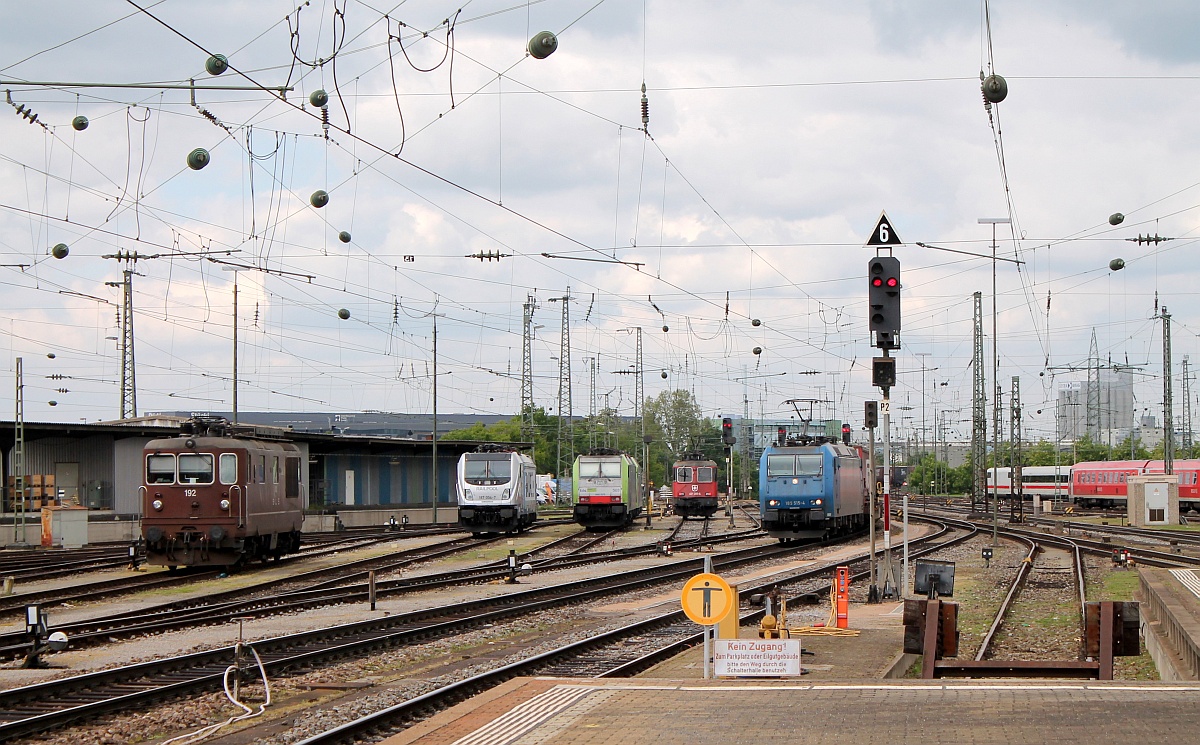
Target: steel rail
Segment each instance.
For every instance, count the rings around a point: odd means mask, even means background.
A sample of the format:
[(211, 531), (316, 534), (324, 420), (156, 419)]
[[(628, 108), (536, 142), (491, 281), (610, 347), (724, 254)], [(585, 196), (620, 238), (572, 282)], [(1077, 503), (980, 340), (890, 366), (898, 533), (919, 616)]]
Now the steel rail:
[(992, 642), (1002, 626), (1012, 605), (1031, 571), (1035, 557), (1040, 550), (1039, 544), (1031, 539), (1023, 537), (1019, 540), (1024, 540), (1030, 547), (1029, 553), (1022, 561), (1021, 566), (997, 612), (977, 651), (974, 659), (981, 662), (991, 650)]

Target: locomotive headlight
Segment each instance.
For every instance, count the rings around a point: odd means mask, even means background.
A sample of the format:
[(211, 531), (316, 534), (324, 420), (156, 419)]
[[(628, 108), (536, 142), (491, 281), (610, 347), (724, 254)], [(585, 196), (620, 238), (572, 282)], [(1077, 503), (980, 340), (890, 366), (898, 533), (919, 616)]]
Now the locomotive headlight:
[(229, 499), (222, 499), (219, 504), (221, 510), (226, 510), (226, 511), (230, 509), (231, 503)]
[(780, 502), (780, 500), (774, 499), (770, 499), (772, 500), (768, 500), (768, 506), (779, 506)]
[(163, 507), (163, 503), (160, 499), (155, 499), (152, 503), (152, 507), (157, 511), (161, 511)]
[(502, 499), (506, 500), (510, 498), (511, 494), (511, 490), (507, 488), (503, 490), (502, 495)]
[(792, 480), (792, 484), (794, 485), (799, 483), (799, 482), (798, 478), (793, 478)]
[(814, 504), (817, 505), (821, 505), (823, 504), (823, 500), (819, 498), (814, 500)]
[(472, 494), (471, 490), (469, 489), (464, 489), (463, 492), (463, 497), (469, 499), (471, 498)]

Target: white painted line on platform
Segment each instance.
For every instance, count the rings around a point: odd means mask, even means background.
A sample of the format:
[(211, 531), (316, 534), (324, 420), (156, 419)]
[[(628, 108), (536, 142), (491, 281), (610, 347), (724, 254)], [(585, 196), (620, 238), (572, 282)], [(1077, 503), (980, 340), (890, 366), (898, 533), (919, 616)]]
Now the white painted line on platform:
[(1196, 570), (1186, 569), (1171, 569), (1170, 572), (1175, 578), (1195, 595), (1200, 599), (1200, 576), (1197, 576)]

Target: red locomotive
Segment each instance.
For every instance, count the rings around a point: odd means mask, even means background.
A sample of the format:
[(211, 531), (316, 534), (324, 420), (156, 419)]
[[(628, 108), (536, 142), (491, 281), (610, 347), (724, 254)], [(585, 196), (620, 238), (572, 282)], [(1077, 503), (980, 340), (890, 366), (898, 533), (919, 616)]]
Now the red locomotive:
[(714, 461), (705, 459), (702, 453), (689, 453), (673, 465), (674, 477), (672, 488), (673, 512), (684, 517), (710, 517), (719, 510), (717, 484), (717, 465)]
[(276, 559), (299, 550), (304, 506), (303, 454), (297, 445), (283, 438), (273, 439), (252, 427), (239, 427), (220, 417), (196, 417), (182, 425), (180, 436), (153, 440), (144, 449), (144, 486), (140, 488), (143, 514), (142, 531), (149, 564), (164, 566), (235, 566), (249, 559)]

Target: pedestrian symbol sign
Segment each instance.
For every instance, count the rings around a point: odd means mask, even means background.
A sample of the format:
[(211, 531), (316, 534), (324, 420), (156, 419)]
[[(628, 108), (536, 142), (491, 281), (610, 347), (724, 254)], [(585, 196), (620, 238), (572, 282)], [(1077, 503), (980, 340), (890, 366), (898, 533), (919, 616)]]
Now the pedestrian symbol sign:
[(715, 624), (728, 613), (733, 602), (734, 593), (728, 583), (718, 575), (710, 573), (702, 573), (692, 577), (685, 583), (682, 593), (682, 608), (689, 619), (701, 625), (710, 625)]

